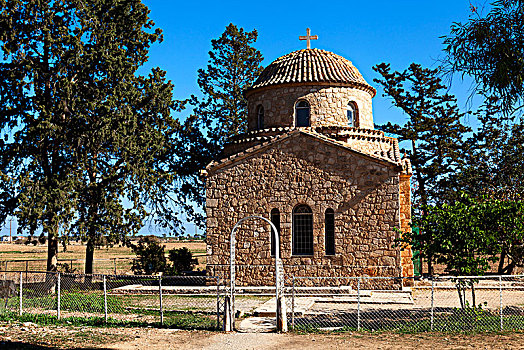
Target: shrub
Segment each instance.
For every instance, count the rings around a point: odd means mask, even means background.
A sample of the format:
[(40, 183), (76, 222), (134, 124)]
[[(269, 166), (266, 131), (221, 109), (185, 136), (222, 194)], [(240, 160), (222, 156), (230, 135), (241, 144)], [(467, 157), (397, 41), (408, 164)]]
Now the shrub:
[(176, 248), (169, 251), (169, 259), (172, 264), (170, 267), (169, 271), (171, 275), (179, 275), (186, 271), (193, 271), (194, 266), (198, 264), (198, 260), (192, 256), (192, 254), (186, 247), (182, 247), (184, 248), (176, 249)]
[(167, 263), (165, 255), (164, 247), (158, 238), (153, 236), (146, 236), (140, 238), (137, 245), (131, 244), (131, 248), (137, 256), (132, 265), (132, 271), (137, 275), (149, 275), (166, 271)]

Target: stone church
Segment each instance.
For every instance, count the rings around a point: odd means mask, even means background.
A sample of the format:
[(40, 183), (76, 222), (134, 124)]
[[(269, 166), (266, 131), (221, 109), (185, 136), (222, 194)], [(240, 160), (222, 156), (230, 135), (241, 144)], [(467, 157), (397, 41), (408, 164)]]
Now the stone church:
[[(206, 169), (207, 257), (207, 273), (229, 276), (230, 232), (240, 219), (250, 215), (260, 215), (272, 221), (277, 228), (284, 271), (287, 276), (414, 276), (410, 250), (392, 247), (399, 234), (397, 229), (408, 230), (411, 217), (410, 178), (412, 173), (409, 161), (401, 158), (397, 139), (385, 136), (383, 132), (373, 129), (372, 100), (376, 93), (350, 61), (329, 51), (310, 48), (289, 53), (273, 61), (245, 93), (248, 104), (248, 131), (231, 139), (224, 147), (222, 158), (209, 164)], [(237, 285), (271, 285), (275, 283), (274, 270), (275, 243), (270, 225), (261, 220), (251, 219), (243, 223), (236, 235)]]

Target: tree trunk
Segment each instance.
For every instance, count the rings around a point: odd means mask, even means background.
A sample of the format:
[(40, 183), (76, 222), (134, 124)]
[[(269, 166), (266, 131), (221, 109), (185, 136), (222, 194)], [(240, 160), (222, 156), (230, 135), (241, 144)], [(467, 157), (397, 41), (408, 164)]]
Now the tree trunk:
[(56, 231), (54, 232), (49, 232), (48, 235), (48, 243), (47, 266), (47, 271), (52, 272), (56, 272), (58, 269), (58, 247), (59, 249), (57, 233)]
[(500, 275), (503, 274), (504, 268), (504, 263), (506, 255), (506, 249), (507, 248), (503, 247), (501, 253), (500, 259), (498, 267), (498, 271), (496, 272)]
[(516, 263), (512, 261), (504, 268), (502, 275), (503, 274), (513, 275), (513, 271), (516, 265)]
[(471, 283), (471, 287), (472, 303), (472, 307), (475, 308), (476, 306), (476, 299), (474, 283), (476, 282), (472, 281), (469, 283)]
[[(87, 224), (87, 240), (86, 245), (85, 268), (85, 274), (93, 274), (93, 269), (94, 255), (95, 245), (97, 241), (97, 229), (95, 225), (98, 211), (98, 207), (95, 201), (91, 201), (89, 204), (89, 210), (88, 208), (89, 218)], [(96, 198), (94, 195), (92, 198)]]
[(86, 247), (85, 264), (85, 274), (92, 274), (93, 272), (93, 268), (94, 254), (95, 246), (93, 240), (90, 235), (87, 241)]
[(465, 305), (463, 297), (462, 288), (460, 281), (457, 280), (456, 285), (457, 290), (461, 307), (463, 310)]
[[(48, 236), (47, 240), (48, 244), (47, 259), (47, 272), (57, 272), (58, 268), (58, 229), (48, 232)], [(56, 274), (46, 274), (46, 278), (45, 287), (48, 292), (52, 294), (56, 292), (56, 284), (57, 278)]]
[(433, 276), (433, 271), (432, 256), (428, 256), (427, 259), (428, 274), (429, 276)]

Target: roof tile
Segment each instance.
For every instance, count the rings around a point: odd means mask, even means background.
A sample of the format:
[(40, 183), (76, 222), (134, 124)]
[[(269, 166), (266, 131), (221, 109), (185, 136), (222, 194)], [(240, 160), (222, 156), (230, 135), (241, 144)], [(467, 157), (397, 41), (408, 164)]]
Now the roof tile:
[(268, 66), (264, 70), (251, 88), (254, 89), (272, 85), (301, 82), (302, 83), (314, 82), (352, 84), (359, 85), (369, 90), (376, 91), (364, 79), (360, 73), (350, 61), (340, 56), (328, 51), (317, 49), (306, 49), (292, 52), (275, 60)]

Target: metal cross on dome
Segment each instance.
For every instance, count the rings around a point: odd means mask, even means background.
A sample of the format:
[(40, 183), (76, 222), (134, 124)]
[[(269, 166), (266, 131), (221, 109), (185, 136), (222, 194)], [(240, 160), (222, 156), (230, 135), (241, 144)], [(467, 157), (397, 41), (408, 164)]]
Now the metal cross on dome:
[(311, 36), (310, 33), (310, 28), (307, 28), (306, 33), (308, 34), (305, 36), (299, 36), (299, 40), (306, 40), (307, 42), (307, 49), (310, 49), (310, 41), (313, 40), (317, 40), (318, 38), (318, 36), (316, 35)]

